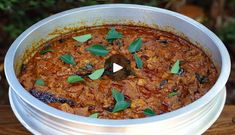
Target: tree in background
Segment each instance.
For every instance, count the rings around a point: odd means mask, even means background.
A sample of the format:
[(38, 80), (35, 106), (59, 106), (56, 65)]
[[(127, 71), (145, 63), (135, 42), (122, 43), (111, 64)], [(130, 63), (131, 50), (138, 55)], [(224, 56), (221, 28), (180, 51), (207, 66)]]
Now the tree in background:
[(235, 41), (235, 36), (234, 22), (232, 18), (234, 18), (235, 6), (235, 0), (172, 0), (2, 0), (0, 3), (0, 15), (1, 19), (0, 24), (0, 32), (1, 36), (0, 40), (0, 44), (5, 44), (9, 45), (20, 33), (30, 26), (36, 22), (53, 14), (69, 9), (84, 6), (100, 4), (121, 3), (127, 3), (147, 5), (151, 6), (155, 6), (169, 9), (174, 10), (189, 16), (195, 19), (200, 22), (205, 23), (211, 29), (215, 31), (219, 34), (223, 41), (227, 42), (228, 41), (234, 43)]

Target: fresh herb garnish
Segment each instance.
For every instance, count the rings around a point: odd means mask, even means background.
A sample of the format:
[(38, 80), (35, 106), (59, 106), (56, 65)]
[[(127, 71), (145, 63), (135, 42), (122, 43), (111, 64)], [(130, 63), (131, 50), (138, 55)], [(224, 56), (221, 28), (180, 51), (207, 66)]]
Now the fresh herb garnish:
[(180, 62), (181, 61), (177, 60), (174, 65), (173, 65), (171, 69), (171, 73), (176, 74), (178, 74), (180, 69)]
[(201, 75), (197, 73), (195, 73), (195, 75), (200, 84), (203, 84), (208, 82), (208, 77), (207, 77), (203, 75)]
[(44, 55), (49, 52), (51, 52), (55, 51), (49, 48), (46, 49), (41, 51), (40, 50), (40, 55)]
[(89, 116), (91, 118), (98, 118), (99, 113), (94, 113)]
[(144, 114), (148, 116), (153, 116), (157, 114), (150, 108), (147, 108), (144, 110)]
[(104, 68), (100, 68), (102, 69), (99, 69), (93, 72), (92, 74), (88, 75), (89, 78), (93, 80), (96, 80), (100, 78), (103, 74), (105, 69)]
[(168, 97), (172, 97), (177, 95), (177, 92), (172, 92), (168, 94)]
[(37, 79), (35, 82), (36, 85), (44, 86), (45, 84), (44, 80), (40, 79)]
[(108, 42), (112, 43), (114, 40), (122, 38), (124, 36), (119, 32), (117, 32), (115, 28), (111, 28), (108, 33), (106, 37), (106, 38), (108, 41)]
[(73, 39), (82, 43), (87, 41), (92, 38), (92, 35), (90, 34), (86, 34), (84, 35), (73, 37)]
[(140, 47), (141, 49), (142, 44), (142, 40), (143, 39), (139, 38), (137, 39), (131, 43), (129, 47), (128, 48), (128, 49), (130, 53), (134, 53), (138, 51), (139, 51)]
[(113, 112), (116, 112), (121, 111), (129, 107), (130, 105), (130, 103), (125, 101), (119, 101), (121, 102), (117, 102), (114, 107)]
[(143, 63), (140, 57), (139, 58), (137, 54), (134, 54), (134, 58), (137, 66), (140, 70), (143, 66)]
[(76, 75), (72, 75), (68, 77), (67, 80), (68, 83), (76, 83), (77, 82), (84, 81), (84, 79), (80, 76)]
[(112, 95), (116, 102), (124, 101), (124, 95), (115, 89), (112, 89)]
[(64, 62), (68, 64), (75, 65), (76, 65), (75, 61), (73, 56), (69, 54), (64, 54), (66, 55), (63, 55), (59, 58)]
[(117, 112), (125, 109), (129, 107), (130, 107), (130, 103), (125, 101), (124, 99), (124, 95), (115, 89), (112, 89), (112, 95), (116, 101), (116, 103), (112, 112)]
[(108, 54), (109, 52), (106, 48), (105, 46), (98, 44), (94, 44), (96, 45), (93, 45), (85, 49), (95, 55), (100, 56), (104, 56)]

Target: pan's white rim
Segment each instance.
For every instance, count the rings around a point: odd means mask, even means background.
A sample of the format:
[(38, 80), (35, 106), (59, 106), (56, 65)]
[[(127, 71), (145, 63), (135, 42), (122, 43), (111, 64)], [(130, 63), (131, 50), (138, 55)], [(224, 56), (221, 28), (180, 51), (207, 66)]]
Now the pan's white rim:
[[(218, 118), (222, 111), (225, 103), (226, 97), (226, 90), (225, 86), (218, 96), (216, 101), (208, 112), (202, 117), (198, 119), (197, 120), (198, 123), (200, 123), (198, 127), (197, 125), (195, 129), (195, 127), (193, 124), (189, 124), (183, 127), (185, 129), (192, 129), (197, 132), (192, 133), (194, 134), (192, 135), (199, 135), (206, 131)], [(33, 119), (36, 119), (32, 117), (27, 117), (30, 115), (24, 108), (20, 103), (17, 98), (17, 96), (12, 88), (9, 88), (9, 98), (12, 109), (17, 118), (25, 128), (29, 130), (31, 133), (39, 135), (40, 134), (40, 129), (36, 129), (39, 128), (37, 127), (44, 124), (39, 121)], [(47, 126), (47, 130), (43, 132), (49, 135), (52, 131), (55, 134), (64, 134), (59, 131), (54, 129), (51, 127)], [(173, 131), (179, 133), (184, 129), (179, 129), (179, 128), (175, 130)], [(33, 126), (27, 123), (30, 121), (31, 123), (34, 122), (33, 125), (35, 126)], [(202, 122), (205, 121), (207, 122)]]

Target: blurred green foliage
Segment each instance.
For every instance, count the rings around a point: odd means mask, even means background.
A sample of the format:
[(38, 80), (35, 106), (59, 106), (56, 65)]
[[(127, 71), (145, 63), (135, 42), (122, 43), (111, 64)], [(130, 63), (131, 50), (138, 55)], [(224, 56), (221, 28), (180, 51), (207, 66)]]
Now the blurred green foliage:
[(235, 5), (235, 0), (228, 0), (229, 3)]
[(157, 6), (157, 5), (160, 0), (1, 0), (0, 3), (0, 11), (2, 15), (0, 15), (1, 18), (3, 18), (3, 23), (0, 22), (0, 31), (1, 29), (8, 34), (11, 40), (15, 39), (20, 33), (33, 24), (38, 21), (52, 14), (69, 9), (84, 6), (100, 4), (119, 3), (126, 3), (143, 4), (153, 6)]
[[(101, 4), (118, 3), (126, 3), (139, 4), (153, 6), (158, 6), (165, 2), (169, 1), (171, 0), (0, 0), (0, 19), (1, 17), (0, 26), (0, 34), (4, 34), (7, 39), (0, 39), (0, 44), (2, 44), (8, 40), (8, 42), (12, 42), (17, 36), (27, 28), (38, 21), (51, 15), (68, 9), (84, 6)], [(224, 42), (230, 42), (235, 43), (235, 22), (231, 21), (217, 31), (218, 34)], [(228, 0), (229, 7), (233, 6), (235, 10), (235, 0)], [(235, 17), (234, 15), (231, 16)]]
[(2, 0), (0, 3), (0, 11), (3, 15), (1, 16), (3, 20), (2, 29), (9, 34), (10, 38), (12, 39), (16, 38), (19, 34), (29, 26), (43, 18), (49, 15), (44, 11), (39, 11), (50, 7), (55, 3), (56, 0), (45, 0), (41, 1), (37, 0)]
[(226, 23), (223, 27), (219, 29), (217, 33), (218, 33), (219, 37), (226, 43), (235, 43), (235, 19), (232, 20)]
[(222, 24), (222, 25), (216, 32), (221, 39), (221, 40), (227, 44), (235, 44), (235, 13), (234, 15), (235, 11), (235, 0), (227, 0), (227, 4), (226, 4), (225, 8), (229, 8), (230, 9), (228, 13), (228, 10), (227, 12), (229, 16), (229, 18), (227, 15), (227, 19), (226, 23)]

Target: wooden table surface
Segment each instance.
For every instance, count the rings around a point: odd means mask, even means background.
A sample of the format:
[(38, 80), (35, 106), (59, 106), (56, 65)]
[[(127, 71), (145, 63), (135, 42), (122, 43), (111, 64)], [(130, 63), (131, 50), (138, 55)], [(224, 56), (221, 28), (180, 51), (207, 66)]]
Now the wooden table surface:
[[(213, 125), (212, 127), (208, 129), (204, 135), (235, 135), (235, 105), (226, 105), (224, 108), (222, 113), (218, 119)], [(9, 105), (0, 105), (0, 135), (26, 135), (30, 134), (20, 123), (16, 118), (11, 109)]]

